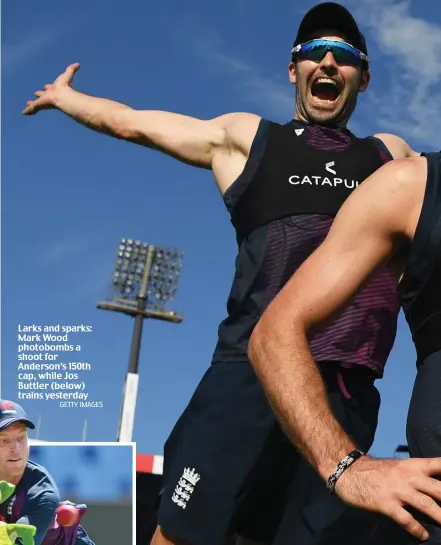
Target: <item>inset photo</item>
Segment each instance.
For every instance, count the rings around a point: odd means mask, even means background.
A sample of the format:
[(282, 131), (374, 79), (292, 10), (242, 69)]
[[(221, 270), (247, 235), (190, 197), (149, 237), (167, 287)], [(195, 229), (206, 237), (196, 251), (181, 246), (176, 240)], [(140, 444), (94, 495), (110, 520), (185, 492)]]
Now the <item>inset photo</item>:
[(0, 545), (110, 545), (131, 544), (134, 536), (134, 491), (135, 449), (133, 444), (111, 443), (50, 443), (28, 438), (28, 430), (36, 427), (21, 406), (11, 401), (0, 400)]

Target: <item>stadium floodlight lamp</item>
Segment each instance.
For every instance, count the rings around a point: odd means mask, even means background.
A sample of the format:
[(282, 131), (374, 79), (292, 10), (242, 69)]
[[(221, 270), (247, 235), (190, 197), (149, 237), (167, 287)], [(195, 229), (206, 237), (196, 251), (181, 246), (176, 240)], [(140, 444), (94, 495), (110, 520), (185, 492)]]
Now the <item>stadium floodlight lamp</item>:
[(156, 247), (147, 243), (132, 239), (122, 238), (118, 247), (111, 285), (113, 295), (111, 300), (98, 302), (97, 307), (104, 310), (110, 310), (127, 314), (135, 318), (129, 362), (129, 369), (126, 377), (120, 421), (117, 440), (130, 442), (132, 438), (138, 383), (138, 372), (143, 324), (145, 318), (157, 319), (177, 323), (182, 322), (182, 317), (167, 308), (168, 303), (175, 299), (181, 272), (183, 260), (183, 252), (174, 248)]

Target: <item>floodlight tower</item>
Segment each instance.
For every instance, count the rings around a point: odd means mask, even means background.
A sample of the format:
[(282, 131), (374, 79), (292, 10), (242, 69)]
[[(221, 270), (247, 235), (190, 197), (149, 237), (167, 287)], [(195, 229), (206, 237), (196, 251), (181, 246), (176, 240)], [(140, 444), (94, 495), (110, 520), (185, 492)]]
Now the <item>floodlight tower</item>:
[(139, 377), (138, 372), (143, 325), (145, 317), (178, 323), (182, 322), (182, 317), (166, 308), (167, 302), (173, 300), (176, 293), (182, 265), (183, 253), (177, 249), (158, 247), (143, 242), (130, 239), (121, 239), (113, 275), (112, 288), (114, 292), (114, 296), (110, 302), (102, 301), (98, 302), (97, 308), (119, 312), (135, 317), (128, 369), (124, 388), (121, 415), (118, 430), (117, 441), (128, 442), (132, 440)]

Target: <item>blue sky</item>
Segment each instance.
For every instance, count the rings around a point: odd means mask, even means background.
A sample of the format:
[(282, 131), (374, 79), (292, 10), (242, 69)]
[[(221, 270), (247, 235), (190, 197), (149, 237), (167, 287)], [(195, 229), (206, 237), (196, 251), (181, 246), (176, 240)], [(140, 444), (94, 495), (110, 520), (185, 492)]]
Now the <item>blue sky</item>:
[[(216, 340), (218, 323), (225, 317), (225, 303), (232, 279), (236, 249), (233, 229), (210, 173), (185, 166), (158, 153), (89, 131), (56, 111), (43, 112), (29, 119), (20, 113), (36, 89), (51, 81), (72, 62), (82, 63), (73, 85), (80, 91), (121, 101), (138, 109), (164, 109), (207, 119), (231, 111), (249, 111), (283, 123), (292, 117), (294, 91), (287, 80), (287, 64), (300, 17), (315, 2), (278, 0), (276, 9), (261, 0), (228, 0), (219, 3), (167, 1), (149, 3), (135, 0), (110, 4), (101, 0), (75, 4), (48, 0), (29, 10), (16, 2), (2, 3), (2, 396), (12, 398), (16, 391), (17, 324), (92, 324), (94, 333), (71, 338), (82, 345), (82, 357), (94, 366), (87, 376), (89, 399), (103, 401), (104, 409), (62, 409), (54, 402), (33, 401), (22, 404), (35, 419), (41, 418), (40, 438), (51, 441), (81, 440), (84, 420), (88, 420), (88, 439), (98, 441), (115, 440), (133, 325), (127, 316), (95, 309), (97, 301), (108, 296), (114, 258), (120, 237), (130, 237), (155, 244), (180, 248), (186, 253), (177, 299), (171, 308), (184, 313), (182, 325), (146, 321), (140, 364), (140, 384), (134, 436), (140, 452), (161, 453), (163, 443), (208, 365)], [(407, 139), (414, 149), (430, 151), (440, 148), (441, 120), (441, 61), (441, 6), (438, 1), (347, 0), (367, 36), (372, 65), (372, 85), (361, 99), (350, 127), (360, 136), (378, 132), (394, 132)], [(405, 420), (415, 373), (414, 351), (404, 320), (383, 381), (378, 383), (383, 397), (380, 422), (373, 453), (388, 456), (405, 437)]]

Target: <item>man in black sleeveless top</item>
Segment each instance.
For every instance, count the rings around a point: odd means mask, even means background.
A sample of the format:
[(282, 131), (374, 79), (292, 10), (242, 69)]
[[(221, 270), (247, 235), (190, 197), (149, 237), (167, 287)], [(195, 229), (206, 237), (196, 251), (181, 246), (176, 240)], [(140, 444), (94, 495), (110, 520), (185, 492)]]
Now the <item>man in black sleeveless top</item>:
[[(428, 543), (441, 543), (441, 528), (433, 522), (441, 523), (441, 509), (434, 500), (441, 501), (441, 483), (428, 477), (441, 475), (441, 459), (377, 460), (351, 453), (360, 448), (357, 439), (348, 437), (334, 418), (328, 405), (319, 372), (313, 361), (307, 337), (350, 301), (367, 280), (388, 264), (400, 281), (398, 293), (417, 351), (417, 374), (408, 416), (407, 435), (411, 457), (441, 457), (441, 152), (420, 157), (395, 161), (383, 167), (370, 177), (343, 205), (324, 243), (300, 268), (265, 312), (250, 341), (251, 360), (284, 427), (297, 446), (325, 480), (348, 453), (353, 464), (343, 464), (341, 476), (336, 475), (330, 484), (341, 498), (354, 506), (385, 513), (418, 539), (424, 530), (414, 518), (421, 520), (431, 534)], [(360, 536), (365, 533), (366, 543), (399, 545), (420, 542), (400, 529), (398, 525), (384, 520), (374, 526), (372, 517), (360, 515), (338, 525), (324, 542), (344, 544), (354, 542), (365, 543)], [(315, 419), (321, 425), (313, 427), (307, 424)], [(320, 278), (319, 282), (311, 282), (310, 278)]]
[[(236, 534), (277, 545), (291, 545), (295, 533), (297, 545), (307, 544), (338, 516), (344, 505), (336, 498), (330, 498), (320, 478), (291, 446), (280, 429), (247, 357), (249, 336), (266, 307), (297, 268), (324, 239), (339, 208), (355, 187), (391, 159), (416, 155), (400, 137), (382, 134), (360, 140), (346, 128), (359, 94), (369, 86), (369, 60), (365, 40), (351, 14), (337, 3), (322, 3), (311, 10), (302, 21), (291, 54), (289, 81), (296, 86), (296, 118), (282, 126), (251, 114), (235, 113), (204, 121), (168, 112), (136, 111), (122, 104), (82, 94), (70, 87), (79, 64), (72, 65), (51, 84), (36, 92), (37, 99), (26, 104), (25, 115), (49, 108), (58, 109), (89, 128), (163, 152), (185, 163), (212, 170), (236, 231), (238, 250), (235, 275), (227, 304), (228, 316), (220, 325), (212, 363), (165, 445), (164, 486), (153, 545), (220, 545), (229, 536)], [(314, 338), (313, 355), (320, 365), (340, 420), (367, 450), (372, 443), (377, 423), (379, 397), (373, 381), (380, 376), (394, 340), (399, 306), (396, 295), (396, 280), (392, 271), (386, 270), (360, 294), (346, 314)], [(327, 514), (318, 521), (309, 517), (310, 506), (324, 501)], [(357, 405), (345, 402), (348, 388), (357, 389)]]

